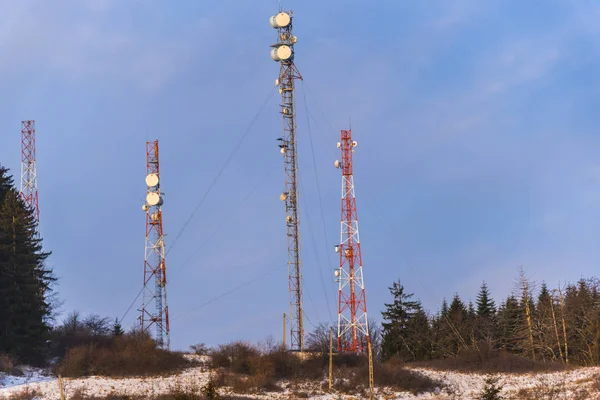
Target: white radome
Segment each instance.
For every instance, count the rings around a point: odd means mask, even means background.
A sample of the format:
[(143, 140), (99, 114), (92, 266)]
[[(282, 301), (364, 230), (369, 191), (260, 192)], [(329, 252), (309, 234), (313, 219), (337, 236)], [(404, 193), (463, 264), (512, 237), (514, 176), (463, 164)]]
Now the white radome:
[(155, 206), (159, 204), (161, 201), (160, 195), (159, 194), (155, 192), (152, 192), (147, 194), (146, 199), (147, 204), (151, 206)]
[(286, 45), (281, 45), (277, 47), (276, 47), (271, 50), (271, 56), (274, 61), (283, 61), (287, 60), (291, 57), (292, 53), (292, 51), (290, 47)]
[(147, 204), (143, 204), (142, 206), (142, 210), (145, 212), (148, 211), (149, 208)]
[(276, 15), (270, 17), (269, 21), (271, 26), (274, 28), (283, 28), (289, 25), (291, 21), (291, 19), (290, 15), (284, 12), (281, 12)]
[(152, 173), (152, 174), (147, 175), (145, 179), (146, 184), (150, 187), (154, 187), (159, 183), (159, 179), (157, 174)]

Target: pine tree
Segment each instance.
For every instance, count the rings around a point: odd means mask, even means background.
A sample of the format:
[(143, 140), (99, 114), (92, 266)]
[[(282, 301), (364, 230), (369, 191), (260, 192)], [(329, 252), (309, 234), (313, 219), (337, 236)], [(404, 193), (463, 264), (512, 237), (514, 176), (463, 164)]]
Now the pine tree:
[(443, 318), (447, 317), (449, 309), (448, 304), (445, 298), (444, 298), (442, 302), (442, 304), (440, 312), (440, 316)]
[(50, 285), (56, 280), (49, 269), (44, 265), (44, 261), (51, 254), (42, 251), (41, 240), (35, 238), (36, 222), (32, 212), (23, 202), (14, 186), (14, 182), (7, 169), (0, 167), (0, 351), (16, 357), (21, 362), (39, 364), (43, 362), (47, 349), (47, 341), (50, 332), (49, 321), (52, 311), (48, 296), (51, 291)]
[(559, 343), (556, 338), (555, 319), (552, 314), (553, 300), (545, 282), (543, 282), (538, 296), (536, 309), (533, 317), (534, 341), (537, 345), (537, 348), (544, 360), (556, 360), (558, 355), (560, 354)]
[(495, 340), (497, 327), (496, 308), (494, 300), (492, 299), (488, 288), (484, 281), (477, 296), (476, 302), (477, 308), (477, 317), (475, 325), (475, 336), (477, 341), (487, 343), (488, 347), (493, 347)]
[(477, 315), (476, 311), (475, 310), (474, 305), (471, 300), (470, 302), (469, 300), (467, 315), (469, 319), (474, 319)]
[(458, 294), (455, 294), (451, 303), (449, 307), (448, 314), (449, 318), (457, 325), (462, 325), (468, 317), (468, 311), (463, 302), (460, 298)]
[(118, 318), (115, 318), (115, 322), (114, 322), (112, 331), (112, 335), (116, 337), (116, 336), (120, 336), (124, 334), (124, 332)]
[(484, 281), (477, 296), (476, 305), (477, 303), (477, 313), (478, 317), (483, 318), (489, 318), (496, 314), (496, 309), (494, 301), (491, 297), (486, 283)]
[(419, 301), (410, 300), (414, 294), (408, 294), (404, 292), (404, 289), (399, 280), (389, 288), (394, 300), (392, 304), (385, 304), (386, 310), (382, 312), (382, 316), (385, 322), (381, 322), (383, 328), (381, 350), (383, 360), (388, 359), (393, 356), (397, 355), (404, 359), (410, 360), (415, 358), (415, 354), (422, 351), (415, 348), (424, 344), (415, 343), (414, 339), (417, 335), (415, 333), (417, 328), (415, 316), (419, 315), (419, 320), (423, 323), (427, 324), (429, 320), (422, 321), (422, 314), (418, 314), (421, 307)]
[(516, 352), (520, 347), (520, 343), (527, 338), (524, 334), (525, 320), (525, 313), (515, 296), (510, 295), (502, 304), (498, 312), (498, 332), (497, 330), (498, 344), (499, 348), (511, 352)]

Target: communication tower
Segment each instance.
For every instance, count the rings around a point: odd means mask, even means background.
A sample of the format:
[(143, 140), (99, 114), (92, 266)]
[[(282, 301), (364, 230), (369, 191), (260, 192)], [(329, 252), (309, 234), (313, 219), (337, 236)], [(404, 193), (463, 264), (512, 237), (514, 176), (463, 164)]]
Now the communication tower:
[(290, 298), (290, 343), (292, 350), (304, 351), (304, 335), (301, 267), (298, 198), (298, 167), (296, 143), (296, 116), (294, 88), (295, 80), (302, 78), (294, 63), (294, 44), (298, 41), (292, 30), (292, 11), (281, 11), (270, 18), (270, 26), (277, 30), (277, 43), (271, 46), (271, 58), (280, 64), (279, 75), (275, 82), (278, 87), (282, 98), (280, 108), (283, 121), (283, 137), (278, 139), (280, 150), (284, 158), (285, 178), (285, 190), (279, 198), (285, 203), (288, 256), (288, 274)]
[(341, 141), (336, 144), (341, 151), (341, 161), (336, 160), (334, 166), (342, 170), (341, 219), (341, 229), (340, 244), (335, 246), (335, 250), (340, 256), (340, 267), (334, 272), (339, 284), (338, 293), (338, 352), (364, 352), (370, 342), (367, 315), (365, 290), (362, 267), (362, 259), (359, 235), (353, 172), (353, 163), (352, 158), (357, 142), (352, 140), (351, 130), (341, 130)]
[(36, 222), (36, 236), (38, 239), (40, 235), (39, 226), (39, 217), (38, 194), (37, 183), (36, 160), (35, 120), (32, 120), (21, 121), (21, 159), (22, 157), (21, 170), (20, 195), (24, 201), (33, 211)]
[[(170, 334), (168, 308), (167, 304), (165, 251), (163, 231), (163, 220), (162, 216), (163, 194), (160, 189), (160, 169), (158, 140), (146, 142), (146, 178), (147, 192), (145, 201), (142, 208), (146, 215), (145, 255), (144, 266), (144, 277), (143, 300), (141, 311), (141, 328), (146, 333), (154, 324), (156, 332), (155, 339), (160, 346), (168, 349), (170, 345)], [(155, 306), (153, 312), (151, 304), (154, 300)]]

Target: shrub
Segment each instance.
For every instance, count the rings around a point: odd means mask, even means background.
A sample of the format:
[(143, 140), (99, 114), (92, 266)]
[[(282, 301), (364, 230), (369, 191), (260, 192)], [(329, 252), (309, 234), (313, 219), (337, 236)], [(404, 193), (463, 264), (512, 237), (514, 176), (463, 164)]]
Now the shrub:
[[(443, 382), (433, 379), (415, 371), (407, 370), (403, 364), (394, 361), (382, 364), (376, 363), (374, 367), (375, 383), (380, 386), (386, 386), (391, 387), (409, 392), (413, 394), (419, 394), (436, 390), (445, 386)], [(364, 376), (368, 376), (366, 372)]]
[(13, 361), (11, 357), (5, 354), (0, 354), (0, 372), (4, 372), (6, 374), (10, 374), (13, 370), (15, 366)]
[[(221, 370), (216, 380), (219, 385), (232, 387), (236, 393), (240, 393), (256, 391), (278, 391), (282, 389), (276, 383), (281, 380), (297, 381), (302, 380), (319, 380), (325, 377), (327, 372), (329, 359), (328, 355), (319, 355), (315, 357), (304, 359), (282, 347), (271, 347), (261, 352), (255, 347), (249, 344), (241, 342), (233, 342), (219, 347), (211, 352), (212, 358), (212, 367)], [(394, 360), (384, 364), (375, 364), (375, 374), (376, 384), (390, 386), (417, 394), (443, 387), (442, 383), (415, 372), (405, 369), (403, 364)], [(336, 371), (335, 389), (345, 392), (355, 392), (358, 387), (368, 387), (368, 358), (362, 355), (348, 354), (336, 354), (333, 359)]]
[(422, 362), (415, 362), (410, 364), (413, 366), (422, 367), (440, 370), (451, 370), (463, 372), (498, 373), (550, 372), (568, 369), (569, 367), (560, 363), (556, 362), (533, 361), (532, 359), (502, 351), (479, 351), (475, 349), (470, 349), (460, 353), (457, 357), (453, 357)]
[(280, 346), (269, 346), (261, 352), (258, 348), (243, 342), (234, 342), (229, 344), (222, 345), (211, 352), (212, 360), (212, 367), (222, 370), (217, 380), (220, 385), (230, 386), (238, 393), (261, 390), (268, 391), (279, 391), (282, 389), (275, 383), (283, 379), (318, 379), (322, 378), (325, 365), (322, 358), (311, 359), (303, 361), (296, 355), (287, 351)]
[(492, 376), (488, 376), (485, 381), (485, 385), (482, 391), (479, 395), (479, 400), (502, 400), (504, 399), (500, 394), (503, 388), (498, 385), (498, 378)]
[(232, 372), (243, 374), (252, 374), (256, 373), (253, 369), (260, 354), (258, 350), (248, 343), (242, 342), (235, 342), (223, 345), (219, 345), (217, 349), (210, 352), (211, 358), (211, 363), (213, 368), (224, 368)]
[(26, 388), (21, 391), (10, 395), (9, 395), (7, 399), (10, 400), (34, 400), (42, 395), (41, 394), (35, 390), (28, 388)]
[(105, 344), (95, 344), (78, 346), (68, 350), (58, 365), (57, 372), (66, 377), (76, 377), (96, 375), (117, 377), (151, 375), (170, 373), (182, 369), (191, 364), (180, 354), (171, 352), (158, 348), (156, 343), (147, 335), (136, 333), (131, 333), (113, 338)]
[(190, 346), (190, 349), (195, 353), (193, 354), (204, 356), (202, 355), (207, 355), (209, 352), (209, 350), (204, 343), (200, 343), (195, 345)]
[[(443, 382), (435, 380), (417, 372), (406, 369), (404, 363), (398, 359), (392, 358), (388, 362), (382, 363), (376, 362), (374, 365), (374, 377), (376, 386), (385, 386), (397, 389), (403, 391), (407, 391), (415, 395), (436, 390), (445, 386)], [(335, 383), (333, 387), (341, 392), (351, 393), (363, 388), (367, 388), (369, 384), (368, 377), (368, 359), (366, 356), (352, 355), (344, 355), (338, 359), (338, 363)]]
[(211, 380), (206, 385), (202, 387), (201, 391), (207, 399), (211, 400), (215, 400), (220, 399), (215, 383)]

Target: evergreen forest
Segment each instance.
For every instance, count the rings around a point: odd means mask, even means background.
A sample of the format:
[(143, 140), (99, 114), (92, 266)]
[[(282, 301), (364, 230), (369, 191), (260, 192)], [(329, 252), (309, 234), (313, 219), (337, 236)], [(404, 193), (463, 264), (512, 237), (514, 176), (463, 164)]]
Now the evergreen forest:
[(398, 280), (389, 288), (392, 301), (385, 305), (381, 332), (380, 355), (383, 360), (397, 358), (407, 362), (454, 358), (466, 353), (479, 355), (482, 359), (491, 353), (505, 353), (529, 358), (534, 361), (541, 361), (590, 366), (598, 365), (600, 358), (600, 282), (596, 279), (581, 279), (575, 284), (568, 284), (562, 288), (550, 289), (543, 281), (535, 291), (534, 286), (527, 278), (521, 269), (517, 290), (505, 297), (500, 304), (496, 304), (486, 284), (482, 283), (474, 305), (471, 301), (467, 305), (456, 293), (449, 304), (444, 300), (438, 312), (429, 316), (414, 295), (407, 292)]

